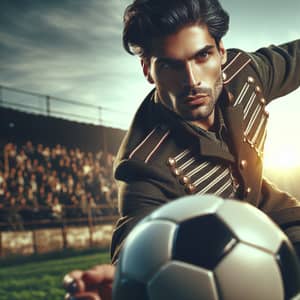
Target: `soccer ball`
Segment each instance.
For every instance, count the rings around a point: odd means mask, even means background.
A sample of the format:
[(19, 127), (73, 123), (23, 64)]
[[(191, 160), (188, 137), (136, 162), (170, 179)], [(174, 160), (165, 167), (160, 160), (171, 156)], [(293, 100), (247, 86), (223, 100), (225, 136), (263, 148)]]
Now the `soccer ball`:
[(299, 299), (300, 289), (300, 269), (297, 256), (289, 240), (279, 228), (263, 213), (249, 204), (234, 200), (225, 200), (212, 195), (184, 197), (161, 207), (140, 222), (132, 231), (127, 238), (119, 259), (113, 289), (113, 300), (200, 300), (215, 300), (219, 299), (228, 300), (270, 300)]

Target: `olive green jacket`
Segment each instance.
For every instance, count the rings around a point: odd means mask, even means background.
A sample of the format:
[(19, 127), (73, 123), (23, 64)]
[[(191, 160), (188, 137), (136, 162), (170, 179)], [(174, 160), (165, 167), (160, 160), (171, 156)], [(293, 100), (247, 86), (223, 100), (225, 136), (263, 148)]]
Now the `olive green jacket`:
[[(227, 188), (225, 179), (217, 181), (213, 180), (215, 190), (210, 191), (204, 187), (200, 189), (197, 185), (211, 171), (218, 169), (220, 165), (228, 166), (234, 164), (240, 186), (235, 198), (248, 202), (259, 208), (281, 225), (300, 221), (300, 202), (286, 193), (280, 191), (268, 181), (262, 177), (262, 163), (268, 116), (266, 105), (274, 99), (290, 93), (300, 86), (300, 39), (287, 44), (260, 49), (253, 53), (248, 53), (235, 49), (228, 50), (228, 61), (223, 67), (224, 89), (217, 103), (221, 108), (232, 146), (233, 159), (208, 139), (201, 137), (184, 122), (173, 113), (154, 101), (155, 90), (148, 95), (138, 110), (131, 126), (121, 145), (115, 164), (115, 176), (119, 184), (119, 209), (121, 217), (118, 221), (113, 235), (111, 248), (112, 262), (116, 261), (120, 249), (125, 238), (135, 224), (145, 216), (161, 205), (188, 194), (211, 192), (225, 198), (229, 195), (225, 193)], [(219, 178), (233, 175), (225, 168), (220, 170)], [(201, 171), (205, 165), (205, 171)]]

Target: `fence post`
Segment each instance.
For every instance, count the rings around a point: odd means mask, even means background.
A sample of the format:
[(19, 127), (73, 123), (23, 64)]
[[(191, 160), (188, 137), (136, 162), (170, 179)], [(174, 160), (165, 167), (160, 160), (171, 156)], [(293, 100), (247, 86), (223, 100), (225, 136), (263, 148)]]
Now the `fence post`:
[(2, 229), (0, 232), (0, 257), (1, 259), (3, 255), (2, 246), (3, 248), (2, 241)]
[(47, 116), (50, 116), (50, 96), (46, 96), (46, 110)]
[(89, 202), (88, 207), (88, 220), (89, 236), (89, 241), (90, 247), (93, 247), (93, 234), (94, 230), (93, 223), (93, 219), (92, 208)]
[(3, 88), (0, 84), (0, 105), (2, 105), (3, 101)]
[(98, 118), (99, 125), (103, 125), (102, 122), (102, 108), (100, 105), (98, 108), (99, 115), (98, 113), (99, 117), (99, 120)]
[(34, 229), (32, 229), (32, 236), (33, 246), (34, 254), (38, 254), (38, 249), (36, 237), (36, 230)]
[(106, 154), (107, 150), (107, 146), (106, 131), (104, 127), (102, 116), (102, 111), (103, 113), (102, 107), (99, 106), (98, 108), (99, 114), (99, 125), (101, 125), (102, 129), (102, 147), (104, 151), (104, 154)]

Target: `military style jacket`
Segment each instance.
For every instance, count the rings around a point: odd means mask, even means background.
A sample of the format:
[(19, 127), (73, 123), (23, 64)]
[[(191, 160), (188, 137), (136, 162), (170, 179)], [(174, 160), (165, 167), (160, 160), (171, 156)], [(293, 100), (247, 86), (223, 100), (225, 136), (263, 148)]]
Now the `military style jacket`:
[(131, 126), (121, 145), (115, 164), (115, 176), (119, 184), (119, 209), (121, 217), (118, 221), (113, 235), (111, 249), (112, 261), (116, 262), (119, 251), (126, 236), (137, 222), (161, 205), (188, 194), (212, 193), (225, 198), (236, 198), (250, 203), (259, 208), (280, 224), (300, 221), (300, 202), (288, 194), (280, 191), (262, 176), (262, 163), (268, 116), (266, 105), (274, 99), (287, 94), (300, 86), (300, 39), (283, 45), (264, 48), (252, 53), (247, 53), (237, 49), (227, 50), (228, 59), (222, 70), (224, 88), (218, 101), (229, 135), (232, 155), (229, 155), (209, 139), (202, 137), (182, 120), (154, 100), (155, 89), (148, 95), (138, 110)]

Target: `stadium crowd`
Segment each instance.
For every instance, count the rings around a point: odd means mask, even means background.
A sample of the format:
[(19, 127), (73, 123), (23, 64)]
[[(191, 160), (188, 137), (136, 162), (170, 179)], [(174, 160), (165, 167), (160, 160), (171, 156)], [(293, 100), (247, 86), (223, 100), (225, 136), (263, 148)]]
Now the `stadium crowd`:
[(70, 219), (85, 218), (89, 215), (100, 217), (104, 215), (111, 215), (116, 214), (117, 188), (112, 176), (112, 166), (114, 158), (113, 154), (100, 151), (96, 153), (82, 151), (78, 148), (70, 149), (59, 144), (51, 147), (40, 144), (34, 145), (30, 140), (21, 146), (14, 143), (5, 143), (0, 154), (0, 223), (8, 225), (11, 230), (23, 230), (24, 224), (36, 221)]

